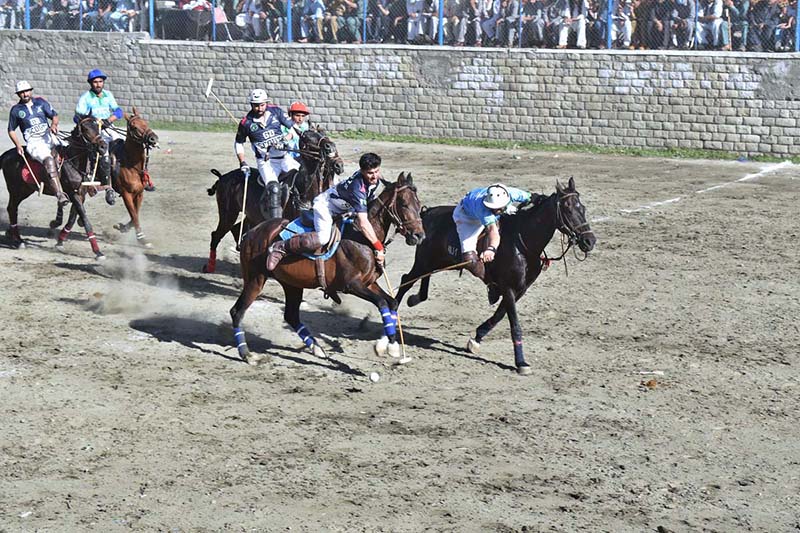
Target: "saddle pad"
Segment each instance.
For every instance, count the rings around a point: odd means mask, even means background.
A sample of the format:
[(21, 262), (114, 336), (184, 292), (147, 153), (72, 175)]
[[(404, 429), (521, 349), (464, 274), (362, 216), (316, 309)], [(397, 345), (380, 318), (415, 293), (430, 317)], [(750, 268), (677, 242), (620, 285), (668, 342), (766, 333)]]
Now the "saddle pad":
[[(36, 177), (40, 182), (44, 182), (49, 177), (43, 165), (39, 162), (28, 156), (28, 161)], [(23, 164), (22, 171), (21, 173), (23, 181), (36, 188), (37, 184), (27, 167)]]
[[(287, 240), (296, 235), (314, 231), (313, 222), (310, 226), (303, 224), (302, 217), (298, 217), (289, 223), (280, 233), (278, 237), (282, 240)], [(324, 261), (332, 257), (338, 249), (340, 239), (336, 239), (329, 249), (324, 253), (319, 255), (309, 254), (303, 254), (304, 257), (314, 260), (319, 259)], [(342, 220), (338, 227), (340, 234), (344, 233), (344, 229), (345, 224), (349, 224), (350, 220)]]

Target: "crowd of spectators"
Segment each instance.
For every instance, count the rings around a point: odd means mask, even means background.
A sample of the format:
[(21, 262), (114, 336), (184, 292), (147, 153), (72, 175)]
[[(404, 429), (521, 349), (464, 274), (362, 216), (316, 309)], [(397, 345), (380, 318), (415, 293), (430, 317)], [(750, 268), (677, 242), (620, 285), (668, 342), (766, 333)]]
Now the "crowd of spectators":
[[(434, 44), (439, 42), (439, 2), (443, 1), (443, 43), (454, 46), (584, 48), (606, 48), (610, 38), (612, 48), (649, 49), (697, 49), (783, 52), (795, 50), (798, 0), (614, 0), (610, 20), (608, 14), (609, 0), (297, 0), (292, 3), (292, 33), (294, 41), (305, 43), (391, 43)], [(39, 28), (125, 31), (138, 12), (137, 0), (31, 0), (31, 27)], [(218, 0), (216, 21), (224, 23), (227, 30), (217, 38), (285, 43), (289, 34), (286, 0)], [(0, 0), (0, 27), (19, 27), (25, 0)], [(177, 9), (211, 10), (212, 4), (207, 0), (179, 0), (169, 3)], [(169, 38), (168, 28), (163, 37)]]
[[(31, 29), (75, 30), (98, 31), (130, 31), (132, 22), (141, 10), (136, 0), (30, 0), (30, 10), (29, 17)], [(0, 29), (20, 29), (25, 27), (25, 0), (0, 0)]]

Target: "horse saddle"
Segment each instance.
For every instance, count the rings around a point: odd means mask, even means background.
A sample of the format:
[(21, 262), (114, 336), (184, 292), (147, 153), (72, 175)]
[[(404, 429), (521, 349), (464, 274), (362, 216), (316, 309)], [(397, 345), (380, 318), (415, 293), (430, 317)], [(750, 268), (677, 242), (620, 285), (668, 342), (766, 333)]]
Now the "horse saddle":
[[(333, 256), (338, 248), (344, 228), (345, 224), (350, 223), (350, 220), (340, 220), (333, 225), (330, 240), (312, 253), (302, 255), (308, 259), (325, 261)], [(287, 224), (280, 233), (278, 238), (282, 240), (287, 240), (296, 235), (315, 231), (313, 220), (313, 211), (309, 210), (301, 211), (300, 216)]]

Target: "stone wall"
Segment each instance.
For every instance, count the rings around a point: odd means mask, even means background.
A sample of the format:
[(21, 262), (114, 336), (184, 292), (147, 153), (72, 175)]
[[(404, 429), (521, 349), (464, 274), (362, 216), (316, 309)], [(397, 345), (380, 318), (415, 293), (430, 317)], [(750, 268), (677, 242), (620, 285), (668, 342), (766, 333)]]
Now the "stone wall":
[(800, 55), (674, 52), (631, 52), (481, 49), (387, 46), (267, 45), (150, 40), (146, 34), (118, 34), (4, 30), (0, 32), (0, 76), (8, 107), (14, 102), (13, 83), (26, 78), (65, 115), (70, 115), (81, 92), (86, 90), (85, 75), (92, 68), (103, 68), (110, 76), (108, 85), (124, 108), (135, 105), (151, 120), (218, 122), (232, 120), (217, 102), (203, 96), (209, 77), (214, 77), (214, 91), (237, 118), (247, 112), (246, 96), (252, 87), (264, 87), (276, 103), (286, 107), (292, 100), (304, 100), (315, 112), (312, 118), (333, 131), (360, 128), (374, 132), (422, 136), (518, 140), (545, 143), (625, 147), (713, 149), (751, 155), (800, 156)]

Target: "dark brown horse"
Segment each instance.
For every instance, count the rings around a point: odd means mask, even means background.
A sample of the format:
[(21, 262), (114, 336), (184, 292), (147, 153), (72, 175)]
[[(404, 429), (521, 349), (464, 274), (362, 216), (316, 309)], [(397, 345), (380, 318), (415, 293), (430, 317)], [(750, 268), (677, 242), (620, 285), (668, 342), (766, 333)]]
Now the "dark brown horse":
[[(235, 339), (242, 359), (255, 365), (262, 356), (250, 353), (241, 324), (245, 312), (260, 294), (267, 279), (271, 275), (282, 285), (285, 295), (285, 307), (284, 318), (297, 333), (315, 356), (327, 357), (305, 325), (301, 323), (299, 309), (304, 289), (320, 287), (319, 275), (315, 267), (315, 261), (300, 256), (287, 256), (272, 273), (267, 272), (265, 264), (269, 246), (286, 224), (285, 220), (273, 219), (260, 224), (248, 232), (243, 240), (240, 256), (244, 287), (231, 312)], [(386, 337), (377, 343), (376, 350), (380, 355), (388, 350), (394, 358), (401, 354), (395, 331), (397, 302), (377, 284), (380, 275), (371, 246), (357, 230), (347, 225), (343, 237), (334, 255), (324, 263), (323, 275), (327, 286), (326, 293), (338, 302), (338, 292), (352, 294), (372, 303), (381, 311)], [(384, 182), (385, 188), (368, 206), (368, 216), (378, 238), (384, 243), (392, 224), (406, 239), (406, 243), (414, 246), (425, 238), (420, 217), (420, 204), (412, 177), (401, 173), (396, 182)]]
[[(138, 242), (148, 248), (152, 245), (147, 241), (139, 223), (139, 213), (141, 208), (145, 183), (150, 181), (147, 166), (150, 150), (158, 146), (158, 137), (152, 130), (144, 118), (139, 115), (137, 109), (133, 106), (133, 115), (124, 114), (127, 124), (126, 139), (114, 141), (110, 149), (112, 157), (111, 165), (112, 179), (112, 186), (117, 193), (121, 194), (125, 205), (131, 218), (127, 224), (120, 223), (113, 226), (122, 233), (127, 232), (132, 227), (136, 228)], [(56, 227), (60, 225), (63, 217), (63, 208), (59, 205), (55, 220), (51, 222), (51, 227)], [(77, 216), (77, 212), (74, 207), (70, 210), (68, 226), (72, 227)], [(86, 198), (84, 192), (81, 198)]]
[[(60, 169), (60, 185), (69, 198), (76, 215), (82, 221), (93, 251), (98, 261), (105, 258), (100, 249), (82, 202), (81, 185), (87, 173), (94, 173), (97, 167), (97, 176), (107, 177), (109, 170), (102, 162), (108, 147), (100, 135), (98, 120), (90, 116), (82, 116), (68, 138), (68, 144), (59, 150), (64, 159)], [(20, 235), (18, 225), (18, 205), (37, 190), (36, 185), (23, 180), (23, 170), (27, 168), (24, 161), (14, 148), (0, 155), (0, 167), (3, 172), (9, 193), (8, 213), (10, 225), (6, 233), (13, 247), (24, 247), (24, 242)], [(61, 248), (73, 225), (68, 225), (59, 233), (57, 246)], [(53, 196), (56, 194), (48, 180), (44, 180), (45, 185), (44, 194)], [(44, 178), (43, 170), (38, 177)]]
[[(282, 174), (279, 179), (285, 186), (286, 194), (282, 203), (284, 219), (292, 220), (298, 216), (301, 210), (309, 208), (313, 198), (333, 184), (334, 176), (343, 173), (344, 166), (335, 144), (319, 127), (303, 132), (300, 138), (301, 166), (299, 170)], [(241, 222), (236, 222), (242, 208), (244, 185), (244, 177), (239, 168), (222, 175), (215, 169), (211, 170), (219, 178), (208, 191), (209, 196), (216, 195), (219, 219), (217, 228), (211, 233), (211, 239), (208, 263), (201, 270), (206, 273), (214, 273), (216, 266), (216, 251), (219, 243), (229, 231), (238, 244)], [(247, 205), (245, 212), (244, 231), (264, 221), (265, 217), (261, 210), (264, 186), (259, 183), (257, 169), (252, 169), (248, 182)]]
[[(574, 179), (570, 178), (566, 189), (557, 181), (555, 193), (549, 196), (538, 196), (528, 205), (522, 206), (517, 214), (503, 216), (500, 222), (501, 242), (494, 261), (486, 264), (487, 281), (495, 295), (502, 297), (502, 301), (493, 315), (477, 328), (475, 337), (469, 340), (467, 350), (477, 354), (482, 340), (507, 313), (510, 322), (517, 372), (524, 376), (532, 372), (523, 355), (522, 332), (517, 314), (516, 303), (538, 277), (542, 269), (544, 250), (557, 229), (568, 238), (570, 245), (577, 244), (585, 254), (593, 249), (596, 239), (586, 219), (585, 208), (575, 187)], [(447, 246), (452, 243), (458, 244), (453, 217), (454, 206), (443, 206), (427, 210), (423, 215), (424, 229), (428, 237), (417, 249), (413, 267), (401, 280), (401, 286), (396, 297), (399, 302), (419, 277), (423, 276), (419, 293), (409, 297), (408, 305), (413, 306), (427, 299), (431, 272), (459, 264), (460, 250), (453, 256)]]

